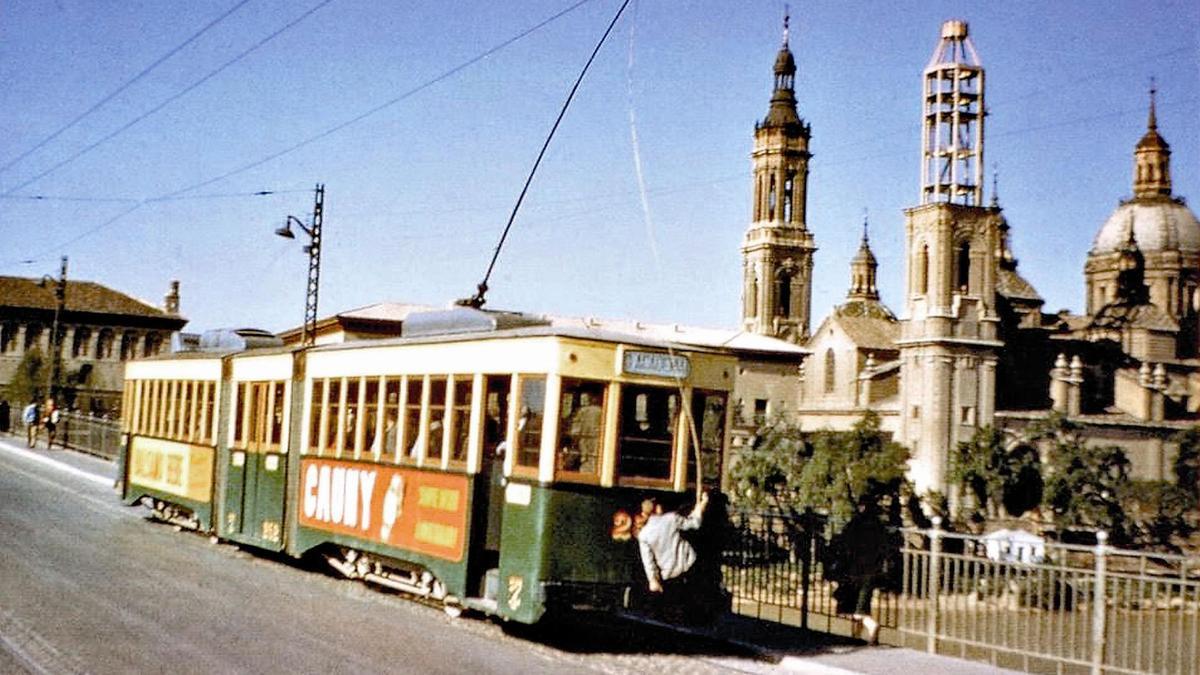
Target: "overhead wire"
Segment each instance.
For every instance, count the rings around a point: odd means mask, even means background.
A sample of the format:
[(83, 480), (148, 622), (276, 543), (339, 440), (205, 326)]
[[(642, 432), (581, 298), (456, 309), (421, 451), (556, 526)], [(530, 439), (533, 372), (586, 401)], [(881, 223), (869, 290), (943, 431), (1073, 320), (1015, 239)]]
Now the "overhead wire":
[[(123, 211), (61, 244), (56, 248), (61, 248), (78, 241), (113, 224), (146, 204), (171, 201), (181, 198), (186, 193), (228, 178), (295, 151), (318, 140), (322, 139), (449, 78), (465, 69), (514, 44), (593, 0), (579, 0), (571, 5), (471, 58), (414, 87), (386, 102), (335, 126), (321, 132), (270, 156), (201, 182), (155, 197), (143, 199), (131, 208)], [(26, 185), (21, 185), (0, 195), (4, 199)], [(326, 0), (305, 14), (309, 14), (332, 0)]]
[(459, 301), (462, 304), (480, 308), (484, 303), (489, 280), (519, 210), (543, 158), (587, 72), (631, 0), (624, 0), (621, 4), (578, 75), (551, 128), (534, 162), (515, 203), (511, 213), (498, 241), (482, 281), (477, 286), (477, 292), (473, 297)]
[(71, 163), (146, 119), (197, 88), (230, 67), (234, 65), (297, 25), (333, 0), (322, 0), (297, 17), (205, 75), (169, 97), (156, 106), (136, 117), (120, 127), (43, 171), (4, 192), (1, 196), (8, 196)]
[(508, 47), (593, 0), (579, 0), (573, 4), (498, 44), (377, 106), (304, 139), (286, 148), (232, 170), (178, 190), (167, 196), (173, 196), (201, 188), (250, 170), (291, 153), (342, 130), (405, 100), (453, 76), (463, 70)]
[(185, 40), (161, 56), (131, 78), (123, 83), (83, 112), (24, 152), (0, 166), (0, 174), (57, 138), (83, 120), (150, 73), (163, 63), (196, 40), (252, 0), (242, 0), (208, 23)]

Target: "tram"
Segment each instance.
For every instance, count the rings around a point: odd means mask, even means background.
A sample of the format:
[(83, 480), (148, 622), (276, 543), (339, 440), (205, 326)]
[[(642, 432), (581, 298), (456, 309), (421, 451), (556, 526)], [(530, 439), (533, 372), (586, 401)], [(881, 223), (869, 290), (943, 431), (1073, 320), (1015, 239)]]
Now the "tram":
[[(627, 609), (647, 584), (635, 535), (640, 505), (648, 495), (677, 507), (694, 498), (696, 481), (717, 488), (727, 452), (736, 357), (726, 352), (643, 339), (582, 326), (554, 326), (536, 316), (462, 308), (409, 315), (400, 337), (302, 348), (265, 347), (180, 353), (128, 364), (125, 384), (123, 502), (150, 506), (154, 516), (238, 544), (294, 556), (320, 556), (345, 576), (440, 602), (453, 615), (466, 608), (516, 622), (535, 623), (549, 612)], [(699, 557), (715, 562), (720, 550), (696, 544)], [(714, 517), (702, 529), (720, 528)]]

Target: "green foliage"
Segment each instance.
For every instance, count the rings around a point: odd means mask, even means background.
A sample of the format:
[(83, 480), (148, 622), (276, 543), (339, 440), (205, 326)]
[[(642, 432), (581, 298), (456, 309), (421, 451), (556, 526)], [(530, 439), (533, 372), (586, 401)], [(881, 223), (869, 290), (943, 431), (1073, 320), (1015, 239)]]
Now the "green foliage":
[(742, 453), (730, 472), (736, 498), (750, 508), (769, 508), (789, 513), (799, 513), (810, 509), (827, 515), (835, 522), (846, 523), (860, 504), (874, 504), (894, 513), (899, 506), (901, 489), (904, 484), (908, 451), (903, 446), (888, 439), (880, 429), (878, 414), (869, 411), (849, 432), (828, 431), (804, 432), (794, 425), (778, 423), (764, 429), (756, 446)]
[(1049, 444), (1048, 456), (1049, 474), (1045, 480), (1043, 504), (1052, 514), (1055, 526), (1060, 530), (1081, 529), (1103, 529), (1109, 533), (1111, 541), (1116, 544), (1130, 543), (1132, 536), (1131, 523), (1121, 501), (1128, 481), (1130, 463), (1123, 450), (1115, 446), (1088, 446), (1080, 435), (1078, 427), (1056, 413), (1039, 425), (1034, 434)]
[(38, 348), (31, 348), (25, 352), (7, 388), (7, 395), (14, 405), (23, 406), (31, 401), (40, 400), (44, 397), (48, 366)]
[(1176, 538), (1186, 538), (1193, 530), (1188, 519), (1194, 508), (1194, 498), (1183, 487), (1167, 481), (1131, 481), (1126, 487), (1122, 500), (1133, 520), (1131, 536), (1132, 542), (1141, 546), (1178, 551), (1179, 547), (1176, 543)]
[(997, 516), (1000, 504), (1013, 516), (1018, 516), (1040, 503), (1042, 490), (1040, 459), (1036, 450), (1026, 444), (1010, 448), (1004, 435), (999, 429), (989, 426), (977, 429), (971, 440), (959, 443), (949, 468), (949, 481), (964, 487), (967, 494), (973, 497), (978, 511), (976, 515), (978, 519)]
[(1173, 439), (1178, 445), (1178, 450), (1173, 467), (1177, 485), (1185, 494), (1191, 496), (1193, 505), (1200, 501), (1200, 426), (1196, 426), (1180, 432)]

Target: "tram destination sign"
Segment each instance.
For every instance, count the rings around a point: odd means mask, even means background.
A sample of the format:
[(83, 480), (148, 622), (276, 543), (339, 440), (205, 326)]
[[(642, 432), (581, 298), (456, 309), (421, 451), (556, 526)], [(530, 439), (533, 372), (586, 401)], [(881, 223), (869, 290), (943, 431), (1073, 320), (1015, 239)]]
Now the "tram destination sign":
[(690, 360), (685, 356), (675, 355), (657, 352), (635, 351), (625, 351), (623, 356), (622, 373), (675, 378), (687, 378), (690, 372)]

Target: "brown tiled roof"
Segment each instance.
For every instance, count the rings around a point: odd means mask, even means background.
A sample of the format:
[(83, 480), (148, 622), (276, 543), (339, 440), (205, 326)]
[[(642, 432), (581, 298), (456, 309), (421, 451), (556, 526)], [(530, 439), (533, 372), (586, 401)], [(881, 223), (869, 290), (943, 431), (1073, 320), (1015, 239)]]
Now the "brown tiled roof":
[[(95, 282), (67, 280), (64, 310), (71, 312), (159, 318), (181, 318), (167, 314), (158, 308)], [(37, 279), (17, 277), (0, 276), (0, 308), (55, 310), (56, 306), (55, 285), (51, 283), (41, 286)]]
[(896, 342), (900, 336), (900, 324), (894, 319), (890, 320), (882, 318), (851, 316), (835, 316), (831, 318), (838, 323), (859, 349), (886, 350), (897, 350)]
[(1018, 273), (1014, 270), (1000, 268), (996, 280), (997, 292), (1001, 295), (1008, 298), (1038, 301), (1044, 300), (1033, 286)]

